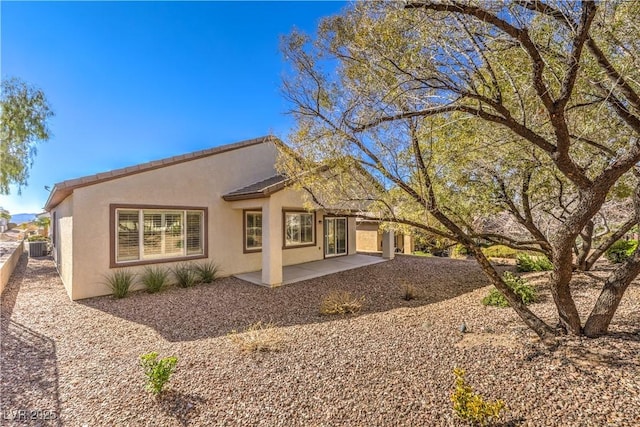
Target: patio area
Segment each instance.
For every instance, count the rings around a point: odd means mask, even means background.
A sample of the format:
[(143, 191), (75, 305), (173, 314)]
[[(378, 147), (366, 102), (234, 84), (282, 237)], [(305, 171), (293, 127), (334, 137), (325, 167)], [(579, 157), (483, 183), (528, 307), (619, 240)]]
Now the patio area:
[[(389, 260), (378, 256), (356, 254), (325, 259), (324, 260), (316, 261), (283, 267), (283, 285), (290, 284), (339, 272), (358, 268), (369, 265), (380, 263)], [(267, 286), (262, 281), (262, 270), (257, 271), (235, 275), (235, 277), (248, 282), (262, 286)]]

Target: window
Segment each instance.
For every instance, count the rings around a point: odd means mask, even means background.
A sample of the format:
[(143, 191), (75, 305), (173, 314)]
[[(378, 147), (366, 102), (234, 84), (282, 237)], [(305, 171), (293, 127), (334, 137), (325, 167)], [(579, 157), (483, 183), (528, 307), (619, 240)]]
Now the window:
[(315, 216), (314, 213), (298, 212), (284, 212), (284, 247), (292, 247), (315, 244), (314, 221)]
[(245, 242), (244, 246), (245, 252), (258, 251), (262, 249), (262, 213), (259, 211), (245, 211), (244, 214)]
[(202, 257), (206, 256), (205, 240), (206, 210), (190, 208), (137, 208), (112, 206), (112, 218), (114, 242), (112, 249), (112, 264), (147, 263), (157, 260), (186, 258), (187, 257)]

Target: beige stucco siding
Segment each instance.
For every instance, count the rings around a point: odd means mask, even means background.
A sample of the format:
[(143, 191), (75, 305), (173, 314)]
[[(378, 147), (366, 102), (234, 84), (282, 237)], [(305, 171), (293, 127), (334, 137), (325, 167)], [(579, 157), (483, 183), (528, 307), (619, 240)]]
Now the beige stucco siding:
[(53, 251), (53, 256), (62, 281), (69, 296), (73, 298), (72, 292), (73, 270), (73, 247), (74, 243), (73, 222), (73, 208), (74, 196), (70, 195), (52, 211), (52, 218), (55, 213), (55, 223), (52, 231), (57, 234), (54, 238), (55, 244)]
[[(208, 208), (208, 238), (209, 258), (218, 263), (227, 274), (234, 274), (237, 267), (244, 261), (238, 258), (238, 253), (242, 254), (242, 238), (237, 238), (238, 228), (234, 225), (242, 222), (242, 214), (228, 208), (221, 195), (250, 183), (264, 179), (274, 174), (275, 148), (269, 144), (260, 144), (248, 147), (120, 178), (76, 189), (73, 198), (75, 240), (73, 250), (73, 300), (111, 293), (104, 283), (104, 278), (110, 271), (110, 204), (123, 204), (202, 207)], [(131, 267), (132, 271), (139, 273), (145, 271), (143, 266)], [(163, 263), (164, 266), (171, 267), (177, 263)]]
[[(304, 209), (303, 193), (287, 188), (273, 193), (268, 197), (228, 202), (222, 196), (232, 191), (273, 176), (276, 172), (274, 166), (277, 153), (273, 144), (257, 144), (206, 157), (117, 178), (74, 189), (73, 194), (53, 209), (56, 214), (58, 239), (55, 255), (67, 291), (73, 300), (111, 294), (104, 279), (115, 270), (110, 267), (111, 249), (111, 205), (122, 205), (207, 208), (207, 225), (208, 259), (219, 265), (223, 276), (264, 269), (262, 253), (243, 253), (243, 209), (261, 209), (268, 207), (278, 221), (283, 221), (283, 211)], [(315, 219), (316, 238), (315, 245), (285, 249), (281, 247), (282, 235), (272, 236), (281, 253), (281, 266), (287, 266), (324, 258), (323, 237), (323, 211), (317, 211)], [(355, 219), (349, 218), (349, 253), (355, 253)], [(121, 268), (128, 268), (140, 277), (146, 267), (123, 264)], [(179, 261), (167, 262), (159, 260), (156, 264), (172, 269)], [(283, 233), (281, 224), (276, 222), (277, 233)], [(277, 264), (272, 265), (280, 265), (280, 253), (277, 252)]]
[(382, 250), (382, 235), (379, 231), (379, 224), (377, 223), (362, 222), (357, 225), (356, 236), (357, 243), (356, 244), (358, 251), (369, 252), (378, 252)]
[[(261, 198), (256, 199), (228, 202), (229, 211), (233, 212), (237, 218), (233, 223), (236, 236), (229, 243), (230, 251), (225, 254), (225, 266), (229, 266), (229, 269), (234, 270), (231, 274), (255, 271), (262, 269), (262, 256), (261, 252), (243, 254), (243, 210), (253, 210), (260, 211), (267, 199)], [(324, 259), (323, 245), (323, 228), (322, 221), (324, 216), (322, 211), (317, 211), (315, 219), (316, 237), (315, 245), (296, 248), (283, 249), (282, 258), (283, 266)], [(271, 195), (268, 201), (277, 205), (279, 211), (294, 210), (305, 210), (304, 201), (299, 192), (288, 188)]]
[[(65, 254), (60, 258), (70, 263), (73, 259), (73, 273), (69, 275), (68, 284), (73, 279), (73, 290), (70, 294), (74, 300), (112, 293), (105, 283), (105, 278), (110, 272), (110, 204), (121, 204), (204, 207), (208, 208), (208, 258), (218, 264), (225, 275), (258, 270), (262, 268), (262, 253), (243, 253), (243, 209), (232, 208), (231, 203), (223, 200), (222, 195), (253, 182), (259, 181), (274, 174), (275, 151), (271, 145), (260, 144), (254, 146), (120, 178), (114, 180), (79, 188), (62, 204), (72, 204), (75, 214), (73, 218), (74, 235), (73, 254)], [(323, 259), (322, 235), (322, 213), (316, 213), (316, 245), (307, 247), (283, 249), (282, 265), (291, 265), (309, 261)], [(303, 209), (303, 201), (297, 191), (286, 189), (271, 195), (269, 201), (278, 205), (280, 210)], [(267, 198), (243, 201), (246, 207), (260, 208)], [(144, 266), (130, 266), (133, 272), (140, 274), (144, 271)], [(172, 268), (177, 262), (160, 262), (162, 266)]]

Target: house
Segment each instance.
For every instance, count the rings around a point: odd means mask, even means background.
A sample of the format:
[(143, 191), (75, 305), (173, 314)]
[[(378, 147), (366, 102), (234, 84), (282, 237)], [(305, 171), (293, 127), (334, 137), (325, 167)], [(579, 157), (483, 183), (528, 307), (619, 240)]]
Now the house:
[[(390, 232), (382, 229), (378, 220), (373, 220), (357, 218), (356, 225), (356, 248), (358, 252), (375, 253), (384, 251), (385, 236)], [(394, 234), (390, 236), (393, 246), (390, 251), (407, 254), (413, 254), (414, 248), (413, 237), (409, 234), (398, 233)]]
[(356, 253), (355, 217), (334, 216), (322, 209), (306, 210), (304, 194), (287, 185), (291, 182), (276, 171), (275, 164), (278, 152), (275, 137), (267, 136), (62, 182), (53, 187), (45, 207), (51, 214), (52, 253), (64, 285), (71, 299), (75, 300), (109, 294), (110, 290), (105, 283), (105, 277), (116, 269), (126, 268), (141, 274), (147, 265), (161, 265), (170, 268), (181, 262), (214, 261), (226, 276), (262, 270), (262, 283), (269, 286), (277, 286), (283, 283), (283, 267), (327, 258)]

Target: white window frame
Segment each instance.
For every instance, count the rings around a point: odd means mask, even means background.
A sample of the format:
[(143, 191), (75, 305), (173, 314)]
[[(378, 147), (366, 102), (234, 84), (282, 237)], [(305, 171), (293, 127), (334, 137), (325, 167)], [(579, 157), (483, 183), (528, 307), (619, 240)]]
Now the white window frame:
[[(297, 211), (283, 211), (283, 244), (284, 248), (292, 248), (308, 246), (315, 246), (316, 239), (315, 220), (315, 212)], [(295, 215), (301, 217), (297, 224), (302, 224), (301, 216), (311, 216), (311, 232), (312, 242), (302, 242), (302, 230), (301, 226), (298, 233), (299, 239), (297, 242), (288, 242), (287, 239), (287, 216), (291, 215)]]
[[(113, 225), (115, 235), (113, 237), (113, 258), (111, 264), (119, 266), (135, 264), (143, 264), (183, 259), (204, 258), (207, 252), (206, 232), (207, 226), (206, 222), (207, 214), (205, 208), (154, 207), (134, 206), (117, 206), (113, 211)], [(138, 255), (136, 259), (121, 260), (119, 254), (119, 235), (120, 212), (130, 212), (136, 211), (138, 215)], [(145, 248), (144, 241), (145, 233), (144, 218), (145, 214), (161, 214), (161, 222), (160, 232), (161, 240), (161, 254), (153, 254), (145, 253)], [(181, 214), (181, 231), (180, 238), (182, 249), (180, 253), (174, 252), (166, 253), (167, 230), (165, 217), (170, 214)], [(189, 214), (198, 214), (200, 218), (200, 248), (198, 252), (188, 252), (187, 243), (187, 219)]]
[[(258, 252), (262, 250), (262, 245), (249, 247), (247, 244), (249, 235), (248, 232), (249, 229), (248, 224), (248, 215), (259, 215), (262, 219), (262, 211), (258, 210), (245, 210), (243, 217), (244, 225), (243, 223), (244, 236), (244, 240), (243, 244), (244, 252)], [(262, 228), (264, 225), (261, 221), (260, 233), (262, 234)]]

